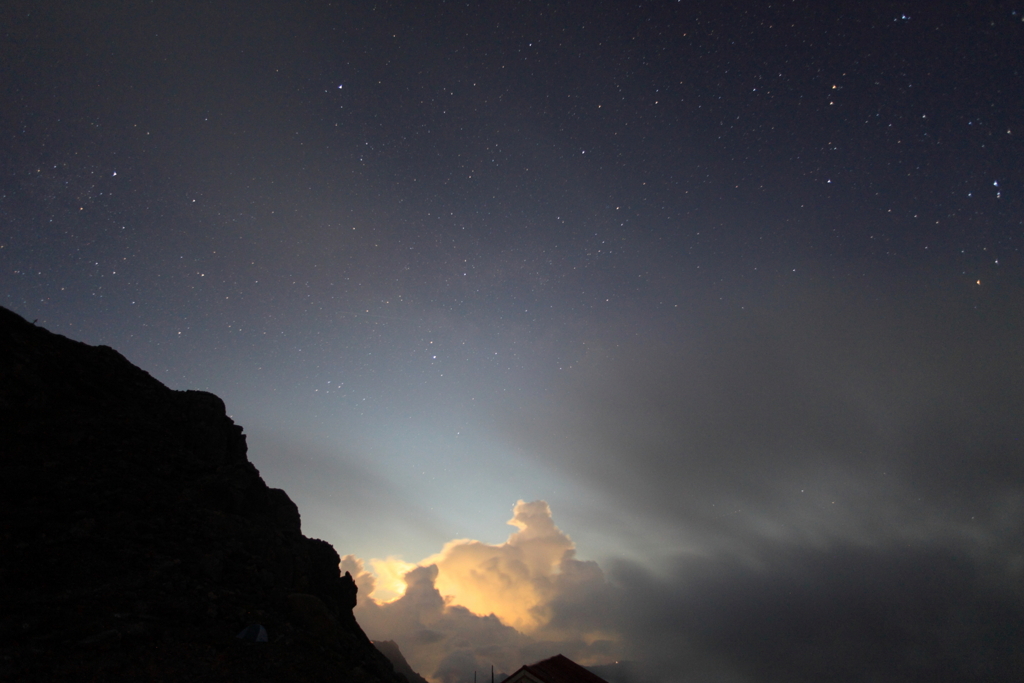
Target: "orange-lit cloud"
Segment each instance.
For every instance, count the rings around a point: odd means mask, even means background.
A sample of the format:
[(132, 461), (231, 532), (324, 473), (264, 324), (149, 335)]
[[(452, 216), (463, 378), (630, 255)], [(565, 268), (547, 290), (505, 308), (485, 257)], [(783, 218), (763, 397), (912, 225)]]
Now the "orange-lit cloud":
[(371, 561), (374, 573), (368, 572), (362, 562), (353, 556), (344, 557), (341, 568), (353, 574), (362, 595), (354, 614), (372, 640), (396, 640), (415, 670), (436, 681), (465, 680), (465, 671), (485, 670), (493, 663), (497, 670), (510, 673), (524, 663), (561, 652), (583, 663), (604, 663), (618, 658), (618, 640), (601, 608), (611, 591), (598, 564), (576, 560), (573, 541), (554, 524), (549, 507), (545, 501), (517, 502), (509, 524), (518, 527), (503, 544), (494, 545), (467, 539), (448, 542), (440, 552), (412, 566), (394, 557)]
[(372, 568), (374, 577), (374, 588), (367, 595), (379, 602), (390, 602), (400, 597), (405, 593), (406, 587), (405, 575), (418, 566), (404, 561), (397, 557), (390, 556), (385, 559), (371, 559), (370, 564)]
[(554, 579), (564, 558), (572, 558), (574, 545), (570, 538), (554, 525), (547, 502), (541, 501), (527, 502), (519, 501), (515, 506), (512, 519), (508, 523), (518, 528), (503, 545), (492, 545), (472, 540), (451, 541), (437, 554), (422, 561), (422, 566), (437, 565), (438, 574), (435, 585), (443, 596), (479, 615), (495, 614), (503, 623), (526, 633), (532, 633), (551, 620), (547, 606), (555, 594)]

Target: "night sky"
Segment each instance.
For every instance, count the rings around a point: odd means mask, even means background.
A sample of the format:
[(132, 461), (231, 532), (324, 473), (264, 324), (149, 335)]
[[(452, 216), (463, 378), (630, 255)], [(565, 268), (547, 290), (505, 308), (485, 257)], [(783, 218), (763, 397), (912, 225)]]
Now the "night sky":
[(0, 304), (71, 339), (110, 346), (172, 388), (214, 391), (248, 435), (249, 455), (270, 485), (286, 489), (302, 510), (304, 533), (333, 542), (362, 587), (356, 615), (372, 639), (395, 639), (418, 672), (440, 683), (466, 683), (474, 670), (507, 672), (560, 651), (583, 664), (633, 663), (618, 672), (634, 681), (1006, 681), (1024, 670), (1024, 3), (592, 2), (11, 2), (0, 5)]

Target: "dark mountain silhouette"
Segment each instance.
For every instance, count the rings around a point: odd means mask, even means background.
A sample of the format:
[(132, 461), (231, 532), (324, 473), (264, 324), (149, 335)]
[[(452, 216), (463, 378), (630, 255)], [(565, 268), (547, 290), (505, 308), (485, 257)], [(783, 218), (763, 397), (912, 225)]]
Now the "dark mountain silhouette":
[(403, 675), (407, 679), (408, 683), (427, 683), (426, 679), (412, 669), (402, 654), (396, 642), (390, 641), (374, 641), (374, 645), (387, 657), (394, 667), (397, 672)]
[[(387, 658), (374, 648), (353, 617), (357, 588), (349, 575), (339, 574), (339, 556), (330, 544), (301, 535), (299, 511), (284, 491), (268, 488), (248, 459), (243, 431), (226, 416), (223, 401), (204, 391), (172, 391), (108, 347), (92, 347), (46, 331), (0, 307), (0, 681), (144, 680), (149, 681), (353, 681), (402, 683)], [(248, 642), (235, 636), (252, 623), (262, 626), (267, 642)], [(262, 635), (257, 626), (248, 635), (254, 639)]]

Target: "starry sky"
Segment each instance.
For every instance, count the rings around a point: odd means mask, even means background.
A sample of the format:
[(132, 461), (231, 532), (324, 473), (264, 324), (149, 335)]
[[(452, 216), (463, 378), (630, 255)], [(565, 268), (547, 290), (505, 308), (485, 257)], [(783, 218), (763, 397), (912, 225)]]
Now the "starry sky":
[(247, 433), (251, 458), (271, 486), (285, 488), (302, 510), (304, 533), (333, 542), (362, 588), (356, 614), (372, 638), (395, 638), (417, 670), (438, 683), (465, 682), (473, 669), (506, 671), (560, 651), (586, 664), (631, 663), (605, 672), (624, 681), (1007, 680), (1024, 671), (1024, 258), (1024, 3), (614, 2), (37, 2), (14, 0), (0, 10), (0, 304), (71, 339), (110, 346), (172, 388), (212, 390)]

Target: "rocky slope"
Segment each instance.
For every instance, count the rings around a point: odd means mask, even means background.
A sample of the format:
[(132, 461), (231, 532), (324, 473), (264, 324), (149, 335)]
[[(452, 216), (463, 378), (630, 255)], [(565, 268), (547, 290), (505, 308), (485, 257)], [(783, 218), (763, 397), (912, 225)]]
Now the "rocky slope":
[[(398, 683), (404, 680), (368, 640), (352, 616), (357, 590), (350, 576), (339, 574), (337, 553), (328, 543), (302, 536), (298, 509), (282, 490), (268, 488), (247, 458), (243, 431), (226, 416), (223, 401), (208, 392), (170, 390), (109, 347), (90, 347), (39, 328), (0, 308), (0, 681), (98, 680), (205, 681), (356, 681)], [(263, 626), (268, 642), (245, 642), (235, 635), (254, 622)]]

